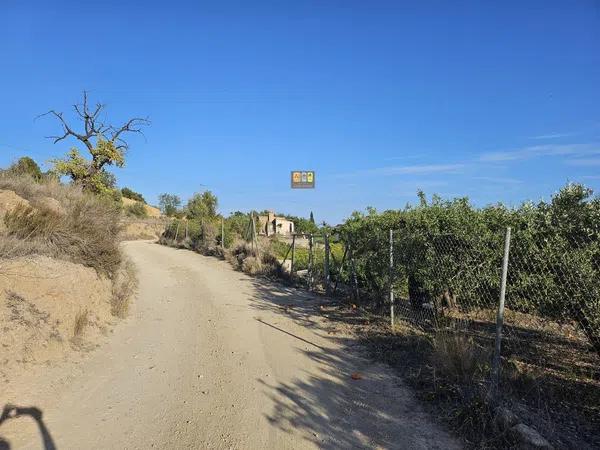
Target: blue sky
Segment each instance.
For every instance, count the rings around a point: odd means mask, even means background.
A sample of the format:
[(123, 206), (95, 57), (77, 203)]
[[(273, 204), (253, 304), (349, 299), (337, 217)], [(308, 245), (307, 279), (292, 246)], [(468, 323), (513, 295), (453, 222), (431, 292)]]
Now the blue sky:
[[(120, 185), (140, 191), (152, 203), (161, 192), (178, 193), (183, 199), (208, 187), (219, 196), (221, 212), (266, 208), (306, 216), (313, 210), (317, 220), (334, 223), (369, 205), (379, 209), (398, 208), (415, 201), (417, 188), (446, 197), (469, 196), (478, 206), (501, 201), (514, 205), (528, 199), (547, 198), (567, 181), (580, 181), (600, 191), (600, 3), (596, 1), (413, 2), (317, 1), (193, 2), (179, 1), (27, 2), (4, 0), (0, 3), (0, 165), (6, 165), (25, 153), (42, 162), (64, 154), (72, 144), (54, 144), (43, 137), (57, 132), (58, 126), (51, 118), (33, 119), (51, 108), (67, 112), (85, 88), (94, 100), (106, 103), (108, 116), (115, 124), (133, 116), (149, 116), (153, 122), (143, 137), (133, 136), (126, 168), (115, 171)], [(290, 191), (289, 178), (292, 169), (315, 169), (317, 189)]]

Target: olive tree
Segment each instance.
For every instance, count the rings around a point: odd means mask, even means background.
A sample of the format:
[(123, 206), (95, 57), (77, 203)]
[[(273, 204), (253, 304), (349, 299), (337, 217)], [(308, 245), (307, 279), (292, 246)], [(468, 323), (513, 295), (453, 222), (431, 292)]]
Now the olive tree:
[(171, 217), (175, 216), (178, 212), (181, 202), (180, 197), (174, 194), (163, 193), (159, 195), (159, 207), (162, 213), (167, 216)]
[(217, 215), (216, 211), (218, 203), (217, 197), (210, 191), (206, 191), (201, 194), (197, 193), (189, 200), (186, 209), (188, 218), (192, 219), (209, 218), (213, 218)]

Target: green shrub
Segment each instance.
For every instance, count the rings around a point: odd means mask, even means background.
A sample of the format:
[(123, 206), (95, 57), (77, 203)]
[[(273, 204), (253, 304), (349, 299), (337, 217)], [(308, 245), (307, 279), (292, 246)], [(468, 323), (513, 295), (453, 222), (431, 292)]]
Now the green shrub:
[(159, 207), (162, 213), (168, 217), (172, 217), (176, 216), (180, 213), (179, 208), (181, 204), (181, 200), (179, 196), (172, 194), (164, 193), (159, 195)]
[(133, 204), (127, 206), (126, 209), (126, 214), (134, 217), (141, 218), (147, 218), (148, 214), (144, 204), (138, 201)]
[(13, 175), (18, 176), (29, 176), (36, 181), (42, 181), (43, 175), (38, 164), (31, 158), (26, 156), (20, 158), (13, 164), (9, 167), (8, 172)]
[(495, 307), (500, 292), (500, 272), (506, 226), (513, 228), (509, 267), (507, 307), (559, 321), (577, 321), (596, 350), (600, 353), (600, 288), (597, 281), (600, 275), (600, 199), (593, 196), (591, 190), (576, 184), (569, 184), (555, 195), (550, 202), (528, 203), (512, 209), (499, 204), (477, 209), (464, 198), (445, 201), (435, 196), (431, 203), (421, 202), (420, 206), (378, 214), (373, 211), (366, 215), (355, 213), (341, 228), (341, 235), (352, 244), (361, 291), (372, 301), (378, 302), (385, 298), (389, 284), (389, 230), (394, 229), (394, 287), (399, 295), (411, 298), (412, 304), (437, 301), (448, 292), (457, 299), (461, 309)]
[(144, 198), (141, 194), (130, 189), (130, 188), (125, 187), (121, 189), (121, 193), (123, 197), (140, 202), (145, 204), (146, 202)]

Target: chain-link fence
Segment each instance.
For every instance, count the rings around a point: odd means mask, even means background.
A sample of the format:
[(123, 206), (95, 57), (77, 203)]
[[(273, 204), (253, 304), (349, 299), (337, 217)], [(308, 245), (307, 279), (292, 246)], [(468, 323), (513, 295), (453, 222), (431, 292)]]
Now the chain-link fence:
[(284, 238), (276, 237), (269, 242), (269, 250), (275, 254), (286, 271), (290, 273), (295, 282), (303, 285), (310, 290), (323, 292), (329, 295), (338, 295), (342, 293), (348, 293), (349, 287), (346, 282), (350, 277), (349, 266), (350, 262), (348, 254), (348, 247), (342, 240), (339, 233), (297, 233)]
[[(368, 238), (341, 232), (293, 235), (278, 241), (270, 240), (269, 249), (295, 278), (309, 288), (334, 295), (353, 298), (356, 303), (368, 304), (381, 313), (387, 312), (390, 321), (409, 323), (430, 335), (440, 346), (447, 337), (489, 356), (491, 362), (496, 343), (497, 321), (502, 288), (502, 269), (507, 237), (502, 229), (484, 236), (453, 233), (432, 233), (378, 228), (369, 230)], [(596, 377), (591, 385), (597, 388), (600, 347), (600, 245), (596, 239), (582, 237), (566, 239), (558, 236), (534, 236), (520, 230), (513, 233), (508, 246), (505, 307), (501, 333), (502, 367), (506, 377), (518, 371), (559, 370), (564, 377)], [(228, 241), (227, 228), (221, 222), (183, 221), (175, 220), (167, 226), (164, 236), (181, 243), (195, 240), (217, 246)], [(248, 242), (256, 241), (256, 233), (247, 225)]]
[(348, 251), (348, 271), (340, 273), (345, 283), (351, 284), (353, 275), (358, 281), (359, 298), (381, 316), (385, 315), (392, 327), (410, 329), (427, 337), (431, 345), (431, 358), (423, 359), (423, 367), (432, 366), (464, 388), (469, 387), (500, 403), (517, 402), (521, 409), (537, 413), (541, 410), (556, 423), (567, 420), (578, 428), (582, 423), (600, 432), (600, 244), (596, 238), (533, 235), (521, 229), (511, 234), (502, 229), (483, 235), (430, 233), (422, 231), (372, 229), (369, 238), (347, 234), (345, 241)]
[(250, 216), (246, 221), (239, 221), (237, 234), (247, 243), (232, 245), (235, 228), (226, 221), (172, 221), (162, 235), (177, 245), (206, 250), (214, 247), (226, 249), (241, 269), (250, 273), (266, 273), (260, 268), (237, 260), (262, 261), (262, 266), (312, 290), (351, 300), (370, 316), (387, 323), (386, 337), (419, 336), (419, 340), (387, 340), (395, 345), (403, 341), (413, 353), (414, 372), (420, 377), (432, 370), (435, 384), (446, 378), (463, 397), (494, 399), (493, 403), (515, 403), (523, 414), (543, 415), (549, 423), (567, 422), (588, 437), (600, 431), (600, 244), (596, 236), (566, 232), (554, 233), (530, 232), (528, 227), (518, 226), (510, 235), (503, 226), (487, 227), (481, 233), (455, 229), (451, 232), (440, 232), (440, 228), (390, 225), (380, 219), (322, 233), (267, 237), (257, 235)]

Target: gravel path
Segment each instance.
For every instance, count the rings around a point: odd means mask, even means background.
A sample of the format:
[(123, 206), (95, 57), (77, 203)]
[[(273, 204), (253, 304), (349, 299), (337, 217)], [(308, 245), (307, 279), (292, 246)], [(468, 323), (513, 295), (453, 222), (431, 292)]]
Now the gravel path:
[[(125, 249), (139, 268), (140, 292), (129, 318), (115, 327), (114, 332), (78, 362), (69, 362), (49, 368), (23, 381), (22, 389), (11, 394), (10, 401), (42, 409), (44, 424), (58, 449), (232, 448), (237, 449), (364, 448), (453, 449), (461, 446), (431, 421), (419, 407), (408, 389), (385, 367), (367, 360), (355, 340), (319, 314), (319, 300), (307, 293), (243, 275), (232, 270), (227, 263), (190, 252), (138, 241), (125, 243)], [(38, 426), (29, 416), (6, 421), (0, 428), (0, 436), (16, 448), (42, 448)], [(360, 373), (360, 379), (353, 380), (352, 373)]]

